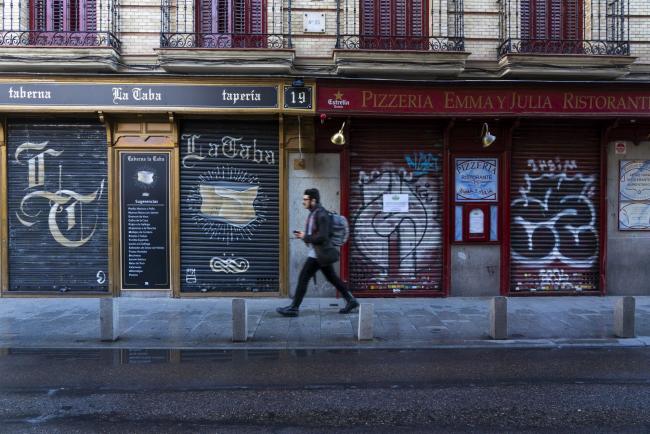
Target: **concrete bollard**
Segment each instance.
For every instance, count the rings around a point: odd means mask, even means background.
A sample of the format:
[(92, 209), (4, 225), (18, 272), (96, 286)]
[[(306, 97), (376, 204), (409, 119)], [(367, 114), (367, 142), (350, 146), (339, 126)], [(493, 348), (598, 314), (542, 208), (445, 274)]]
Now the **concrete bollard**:
[(232, 331), (233, 333), (232, 338), (233, 342), (246, 342), (248, 333), (247, 310), (246, 299), (232, 299)]
[(111, 297), (99, 298), (100, 310), (100, 337), (101, 341), (116, 341), (119, 337), (119, 308), (118, 299)]
[(624, 338), (631, 338), (635, 337), (635, 298), (631, 296), (626, 296), (619, 299), (616, 303), (614, 313), (614, 333), (617, 337)]
[(496, 296), (498, 297), (493, 297), (490, 303), (489, 318), (490, 329), (489, 334), (492, 339), (507, 339), (508, 335), (507, 314), (507, 298), (502, 296)]
[(374, 304), (368, 303), (361, 303), (359, 308), (358, 323), (358, 340), (373, 340), (374, 309)]

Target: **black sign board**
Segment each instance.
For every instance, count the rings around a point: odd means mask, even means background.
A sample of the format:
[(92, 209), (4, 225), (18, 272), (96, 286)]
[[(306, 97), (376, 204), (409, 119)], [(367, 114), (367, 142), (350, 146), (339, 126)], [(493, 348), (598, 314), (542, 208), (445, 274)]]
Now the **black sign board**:
[(278, 86), (230, 86), (208, 85), (134, 85), (94, 83), (27, 83), (0, 83), (0, 106), (60, 106), (104, 108), (111, 107), (145, 107), (176, 108), (180, 107), (201, 108), (228, 108), (232, 109), (247, 108), (253, 109), (278, 107)]
[(122, 288), (127, 289), (170, 289), (169, 215), (169, 154), (165, 152), (120, 152), (120, 168), (122, 263)]
[(311, 109), (313, 105), (312, 102), (313, 95), (311, 87), (284, 86), (284, 109)]

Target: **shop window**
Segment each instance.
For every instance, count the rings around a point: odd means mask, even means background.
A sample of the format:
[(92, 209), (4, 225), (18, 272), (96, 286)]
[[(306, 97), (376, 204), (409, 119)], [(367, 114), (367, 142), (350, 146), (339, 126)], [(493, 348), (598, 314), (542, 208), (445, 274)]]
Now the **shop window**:
[(97, 27), (96, 22), (96, 0), (31, 0), (30, 7), (31, 12), (30, 29), (34, 31), (45, 32), (95, 32)]
[(584, 9), (583, 0), (521, 0), (521, 30), (522, 48), (529, 52), (549, 52), (570, 53), (582, 51), (582, 45), (584, 21), (583, 16)]
[(263, 35), (266, 31), (266, 2), (262, 0), (197, 0), (197, 24), (199, 36), (198, 47), (221, 48), (266, 48), (267, 44)]
[(385, 49), (424, 50), (428, 49), (427, 26), (427, 6), (423, 0), (361, 0), (361, 17), (360, 48), (367, 49)]
[(498, 158), (492, 157), (487, 158), (467, 157), (458, 156), (453, 159), (454, 169), (453, 182), (454, 186), (453, 209), (453, 238), (455, 242), (488, 242), (499, 241), (499, 163)]

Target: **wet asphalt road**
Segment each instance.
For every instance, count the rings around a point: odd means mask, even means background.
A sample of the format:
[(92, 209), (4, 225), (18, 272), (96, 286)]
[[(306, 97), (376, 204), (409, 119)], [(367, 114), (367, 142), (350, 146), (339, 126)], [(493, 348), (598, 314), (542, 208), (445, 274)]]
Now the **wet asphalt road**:
[(140, 432), (172, 433), (307, 432), (499, 432), (650, 432), (650, 350), (646, 348), (570, 348), (552, 349), (370, 350), (69, 350), (11, 349), (0, 354), (0, 432), (86, 433), (95, 432), (117, 433)]

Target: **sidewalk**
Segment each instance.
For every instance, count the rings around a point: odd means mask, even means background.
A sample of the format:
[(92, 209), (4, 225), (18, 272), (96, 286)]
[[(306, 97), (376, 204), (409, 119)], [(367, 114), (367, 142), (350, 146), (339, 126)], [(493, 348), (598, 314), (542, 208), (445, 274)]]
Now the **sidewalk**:
[(248, 299), (249, 339), (243, 343), (232, 343), (231, 298), (182, 299), (140, 298), (119, 298), (120, 338), (117, 342), (101, 342), (99, 338), (99, 299), (0, 298), (0, 347), (155, 348), (211, 348), (218, 349), (243, 348), (390, 348), (517, 347), (559, 347), (569, 345), (594, 346), (650, 346), (650, 296), (636, 297), (636, 339), (618, 339), (613, 336), (613, 310), (618, 297), (524, 297), (508, 299), (509, 340), (493, 341), (487, 335), (489, 298), (399, 299), (361, 299), (361, 303), (374, 303), (374, 340), (360, 343), (356, 338), (357, 314), (342, 315), (337, 312), (343, 301), (330, 298), (306, 298), (298, 318), (283, 318), (274, 309), (288, 303), (288, 299), (270, 298)]

